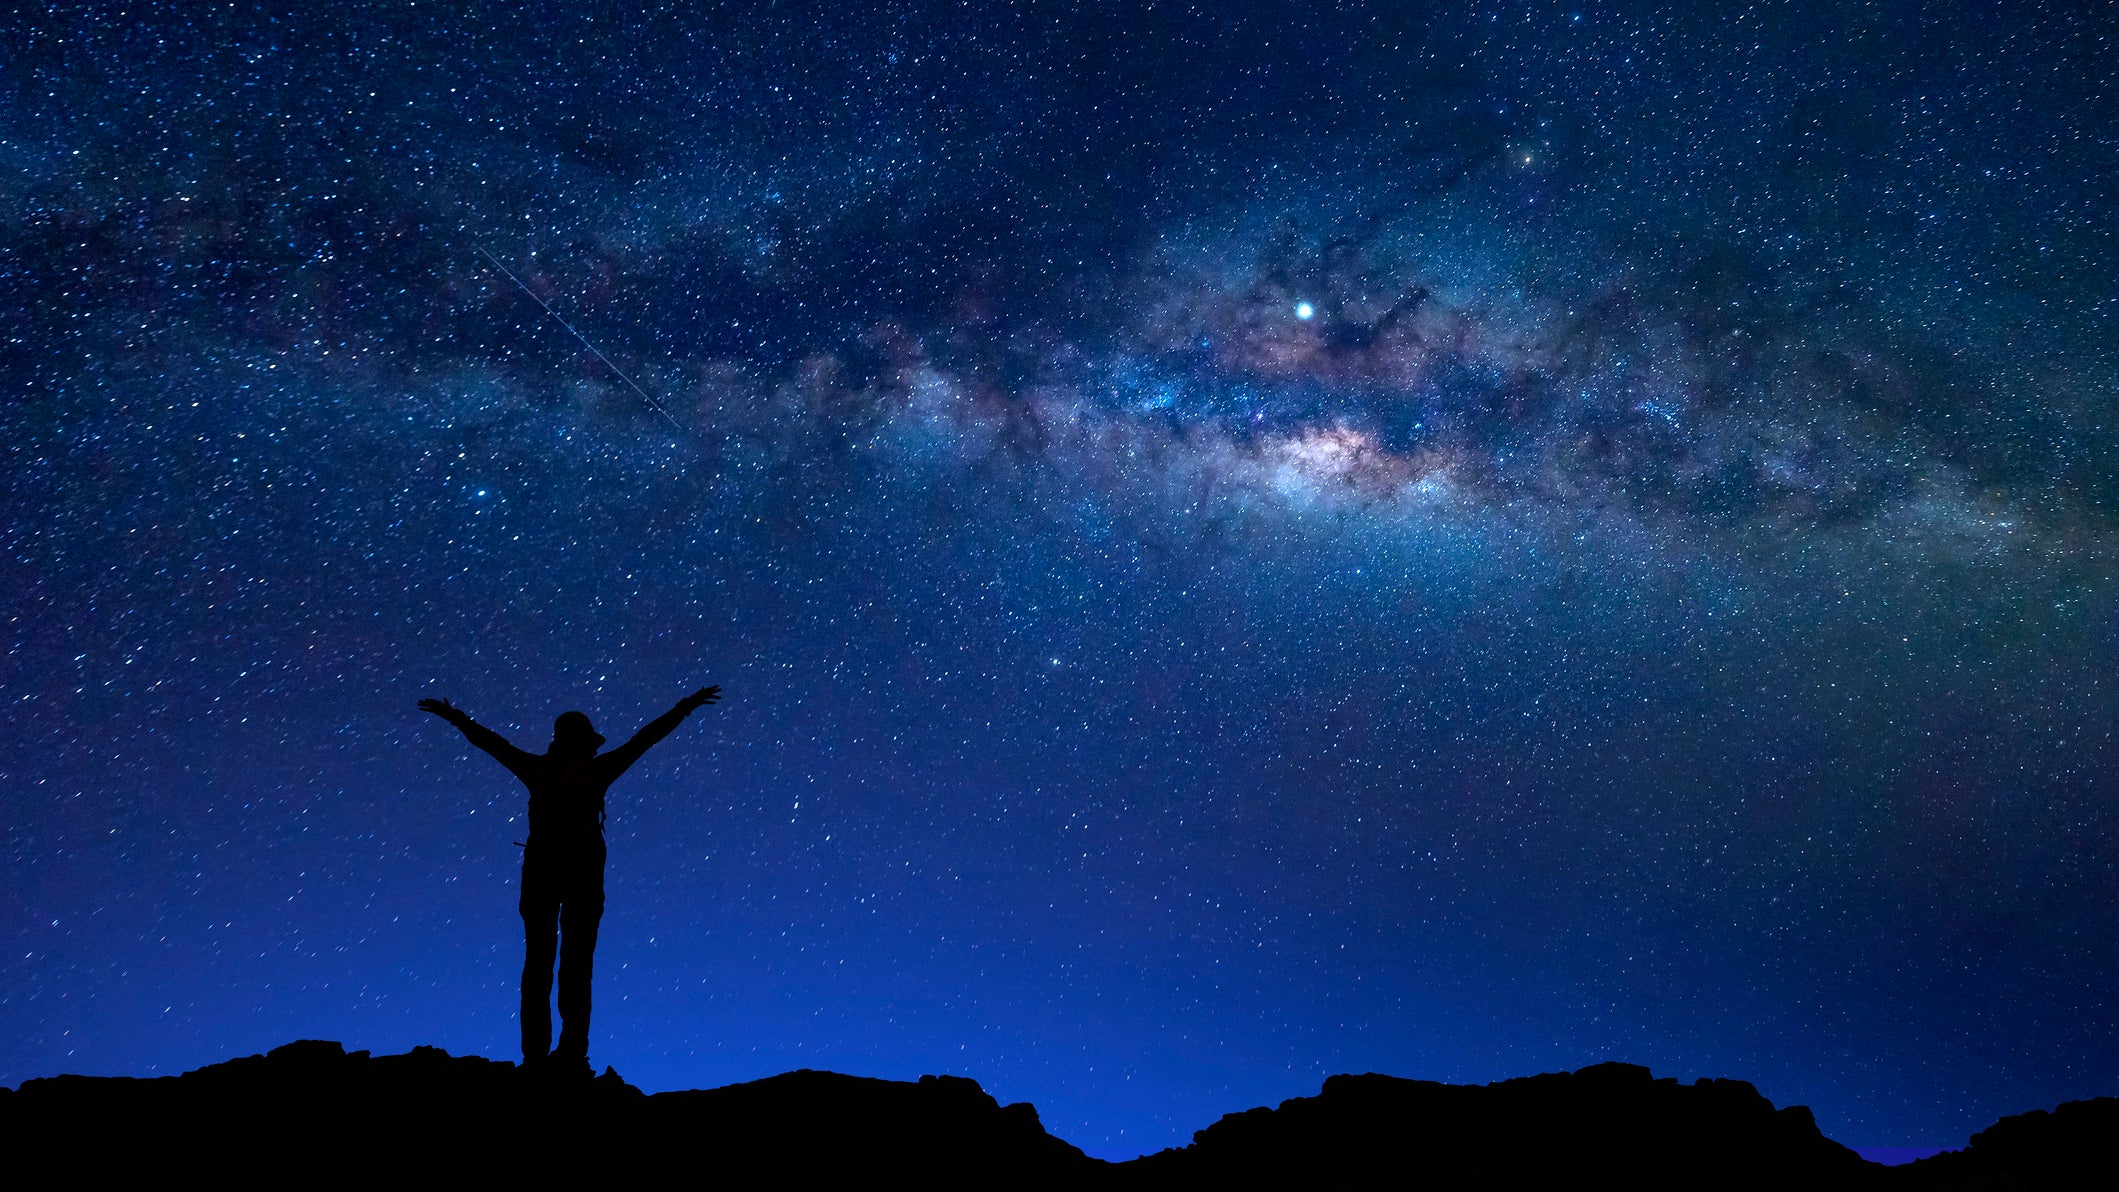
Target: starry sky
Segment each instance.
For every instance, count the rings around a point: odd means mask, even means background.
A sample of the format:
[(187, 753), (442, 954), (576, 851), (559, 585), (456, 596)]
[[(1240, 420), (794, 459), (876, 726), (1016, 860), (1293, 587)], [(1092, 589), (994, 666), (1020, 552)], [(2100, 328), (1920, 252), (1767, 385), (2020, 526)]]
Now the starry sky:
[(706, 1087), (805, 1066), (887, 1077), (965, 1073), (1095, 1155), (1127, 1158), (1346, 1070), (1474, 1082), (1614, 1060), (1752, 1082), (1850, 1145), (1956, 1145), (1997, 1116), (2119, 1090), (2119, 282), (2119, 121), (2110, 12), (2075, 4), (1059, 4), (445, 5), (27, 4), (0, 16), (0, 336), (5, 879), (0, 885), (0, 1083), (65, 1072), (164, 1074), (305, 1037), (514, 1057), (521, 788), (415, 702), (441, 695), (533, 750), (577, 706), (616, 741), (702, 682), (725, 691), (614, 788), (592, 1057), (647, 1089)]

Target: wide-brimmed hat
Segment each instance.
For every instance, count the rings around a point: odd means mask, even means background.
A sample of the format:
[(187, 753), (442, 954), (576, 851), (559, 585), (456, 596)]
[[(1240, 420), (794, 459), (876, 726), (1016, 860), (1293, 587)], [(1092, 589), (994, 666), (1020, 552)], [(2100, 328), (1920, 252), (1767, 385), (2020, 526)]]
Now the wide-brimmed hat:
[(591, 748), (599, 748), (607, 739), (595, 731), (589, 717), (581, 711), (568, 711), (555, 718), (553, 730), (553, 740), (555, 744), (584, 744)]

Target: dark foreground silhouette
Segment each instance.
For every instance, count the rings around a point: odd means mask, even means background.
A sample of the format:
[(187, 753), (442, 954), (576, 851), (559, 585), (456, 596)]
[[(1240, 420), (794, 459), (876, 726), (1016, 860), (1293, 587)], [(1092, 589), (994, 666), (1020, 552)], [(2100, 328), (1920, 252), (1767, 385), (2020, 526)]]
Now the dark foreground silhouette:
[(165, 1180), (178, 1172), (209, 1174), (221, 1182), (336, 1185), (384, 1178), (428, 1184), (444, 1179), (684, 1181), (678, 1186), (1096, 1188), (1721, 1189), (2058, 1190), (2119, 1188), (2119, 1098), (2102, 1098), (2006, 1119), (1976, 1136), (1967, 1150), (1892, 1169), (1868, 1163), (1820, 1134), (1806, 1108), (1776, 1109), (1745, 1082), (1655, 1080), (1646, 1069), (1620, 1063), (1470, 1087), (1370, 1075), (1332, 1077), (1319, 1095), (1230, 1115), (1196, 1135), (1193, 1145), (1111, 1165), (1047, 1134), (1030, 1104), (1001, 1106), (972, 1080), (946, 1076), (896, 1082), (805, 1070), (726, 1088), (645, 1095), (609, 1071), (592, 1081), (419, 1047), (406, 1055), (377, 1057), (310, 1040), (181, 1075), (154, 1079), (55, 1077), (0, 1091), (0, 1137), (17, 1163), (82, 1176)]
[[(524, 852), (519, 911), (526, 935), (520, 1006), (521, 1045), (525, 1066), (547, 1063), (587, 1076), (593, 957), (605, 903), (604, 873), (607, 851), (603, 833), (608, 789), (621, 775), (695, 710), (719, 700), (719, 686), (701, 687), (610, 752), (598, 753), (605, 740), (585, 713), (571, 710), (558, 716), (545, 754), (528, 753), (442, 698), (420, 699), (419, 708), (444, 720), (515, 775), (527, 787), (529, 830)], [(551, 1046), (551, 998), (555, 958), (558, 966), (558, 1000), (563, 1026), (557, 1049)]]

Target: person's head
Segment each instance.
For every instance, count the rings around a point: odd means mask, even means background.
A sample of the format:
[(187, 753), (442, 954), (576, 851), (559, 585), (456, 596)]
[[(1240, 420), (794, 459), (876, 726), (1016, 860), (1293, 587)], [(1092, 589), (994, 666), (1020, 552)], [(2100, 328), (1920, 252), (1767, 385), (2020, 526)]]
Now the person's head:
[(576, 756), (593, 756), (606, 739), (595, 730), (588, 716), (580, 711), (567, 711), (555, 719), (549, 753)]

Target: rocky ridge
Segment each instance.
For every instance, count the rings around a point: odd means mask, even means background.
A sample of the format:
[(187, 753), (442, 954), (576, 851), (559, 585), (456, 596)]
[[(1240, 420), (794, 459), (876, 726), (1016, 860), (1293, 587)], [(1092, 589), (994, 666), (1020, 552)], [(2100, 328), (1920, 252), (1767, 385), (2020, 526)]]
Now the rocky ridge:
[(425, 1047), (381, 1057), (330, 1042), (304, 1041), (175, 1076), (145, 1079), (59, 1076), (0, 1091), (0, 1139), (15, 1153), (82, 1177), (144, 1179), (198, 1171), (233, 1183), (346, 1182), (412, 1178), (678, 1180), (739, 1187), (824, 1185), (1049, 1188), (1299, 1188), (1518, 1189), (1608, 1185), (1642, 1189), (1875, 1189), (1879, 1192), (2119, 1189), (2119, 1098), (2102, 1098), (2006, 1119), (1973, 1138), (1969, 1148), (1898, 1168), (1880, 1167), (1821, 1135), (1807, 1108), (1777, 1108), (1743, 1081), (1657, 1079), (1640, 1066), (1609, 1064), (1475, 1087), (1370, 1075), (1332, 1076), (1318, 1095), (1224, 1116), (1187, 1145), (1119, 1164), (1095, 1159), (1046, 1132), (1031, 1104), (1001, 1105), (969, 1078), (934, 1075), (908, 1083), (805, 1070), (717, 1089), (645, 1094), (613, 1073), (569, 1078)]

